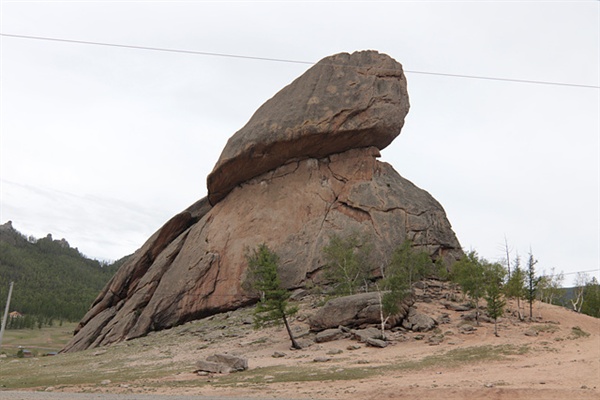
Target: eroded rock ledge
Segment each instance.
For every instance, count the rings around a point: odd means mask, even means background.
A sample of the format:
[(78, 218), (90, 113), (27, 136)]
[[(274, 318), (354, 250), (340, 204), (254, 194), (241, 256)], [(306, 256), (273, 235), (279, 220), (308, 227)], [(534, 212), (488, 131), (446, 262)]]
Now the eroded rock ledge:
[(213, 170), (207, 179), (209, 202), (214, 205), (226, 196), (235, 186), (276, 168), (294, 159), (319, 158), (353, 149), (374, 146), (381, 150), (387, 146), (399, 135), (409, 108), (409, 100), (402, 65), (387, 55), (372, 51), (363, 51), (350, 54), (344, 53), (326, 57), (260, 107), (245, 126), (230, 138)]

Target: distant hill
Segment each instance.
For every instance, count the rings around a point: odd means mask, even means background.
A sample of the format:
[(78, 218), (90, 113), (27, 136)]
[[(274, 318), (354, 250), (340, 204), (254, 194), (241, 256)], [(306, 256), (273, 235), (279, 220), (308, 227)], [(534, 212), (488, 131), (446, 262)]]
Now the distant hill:
[(15, 282), (9, 311), (18, 311), (28, 319), (28, 324), (51, 324), (52, 320), (77, 321), (84, 315), (100, 291), (127, 257), (110, 264), (102, 263), (84, 256), (76, 248), (72, 248), (65, 239), (54, 240), (50, 234), (40, 239), (25, 236), (13, 228), (11, 221), (0, 226), (0, 315), (4, 312), (10, 281)]

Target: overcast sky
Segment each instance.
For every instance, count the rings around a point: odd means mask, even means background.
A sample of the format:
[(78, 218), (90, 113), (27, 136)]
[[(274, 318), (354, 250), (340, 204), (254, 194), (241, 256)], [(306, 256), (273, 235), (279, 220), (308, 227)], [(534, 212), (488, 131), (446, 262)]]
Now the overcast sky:
[[(599, 1), (529, 2), (245, 2), (1, 1), (1, 33), (114, 44), (313, 62), (334, 53), (373, 49), (389, 54), (405, 66), (411, 105), (402, 134), (381, 154), (400, 174), (433, 195), (442, 204), (462, 246), (494, 261), (502, 258), (505, 238), (513, 252), (525, 258), (530, 249), (538, 260), (537, 271), (565, 271), (568, 285), (578, 270), (599, 276)], [(29, 39), (1, 36), (1, 224), (11, 219), (14, 227), (26, 235), (63, 237), (89, 257), (113, 260), (133, 252), (172, 216), (206, 195), (206, 180), (228, 138), (243, 126), (261, 104), (311, 66), (302, 64)], [(421, 74), (427, 72), (561, 83), (593, 87), (549, 85)]]

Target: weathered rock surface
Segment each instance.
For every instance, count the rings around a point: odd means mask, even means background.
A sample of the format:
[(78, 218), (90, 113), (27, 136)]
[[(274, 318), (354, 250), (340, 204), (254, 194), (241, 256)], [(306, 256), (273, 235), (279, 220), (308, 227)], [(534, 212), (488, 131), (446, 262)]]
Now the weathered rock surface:
[(402, 322), (402, 326), (415, 332), (425, 332), (430, 330), (434, 328), (438, 323), (431, 317), (425, 314), (419, 312), (411, 307), (407, 316)]
[[(381, 320), (380, 311), (381, 307), (379, 298), (380, 294), (376, 292), (370, 292), (368, 293), (363, 293), (331, 299), (311, 317), (309, 321), (311, 330), (316, 331), (320, 331), (340, 326), (351, 327), (357, 327), (367, 324), (380, 324)], [(392, 327), (398, 324), (408, 313), (408, 311), (414, 300), (410, 295), (399, 307), (400, 310), (398, 314), (389, 319), (388, 324)]]
[(366, 344), (373, 347), (383, 348), (387, 347), (387, 342), (384, 340), (373, 338), (369, 338), (366, 340)]
[(197, 371), (201, 371), (213, 373), (224, 373), (239, 372), (248, 369), (248, 360), (245, 358), (228, 354), (215, 354), (215, 355), (207, 357), (207, 359), (198, 361), (196, 365)]
[(328, 342), (340, 339), (347, 336), (348, 335), (341, 330), (342, 329), (337, 328), (333, 328), (331, 329), (327, 329), (318, 333), (315, 338), (315, 342), (320, 343)]
[[(389, 164), (378, 161), (379, 150), (387, 140), (391, 141), (401, 126), (401, 122), (370, 122), (366, 120), (392, 118), (386, 115), (363, 111), (364, 122), (346, 122), (350, 116), (342, 118), (339, 126), (359, 126), (345, 130), (354, 133), (334, 139), (348, 144), (340, 147), (330, 147), (335, 153), (316, 159), (304, 144), (291, 146), (305, 149), (278, 165), (268, 164), (271, 169), (231, 188), (229, 193), (212, 207), (206, 197), (171, 219), (159, 230), (125, 263), (102, 291), (80, 323), (75, 336), (62, 351), (83, 350), (145, 335), (151, 331), (163, 329), (221, 312), (232, 310), (257, 301), (255, 295), (243, 289), (247, 265), (245, 257), (246, 251), (265, 242), (280, 258), (279, 275), (284, 286), (290, 290), (324, 282), (322, 250), (333, 234), (344, 236), (356, 231), (373, 239), (372, 256), (380, 262), (387, 260), (394, 249), (407, 239), (434, 258), (455, 259), (462, 255), (462, 251), (440, 204), (430, 195), (399, 175)], [(383, 142), (373, 142), (373, 132), (381, 132), (394, 129)], [(381, 92), (371, 92), (372, 103), (382, 102), (381, 107), (385, 108), (386, 101), (380, 99)], [(377, 85), (385, 92), (386, 85), (396, 85), (390, 75)], [(322, 146), (321, 135), (311, 134), (314, 147)], [(379, 308), (371, 305), (372, 320), (379, 321)], [(339, 129), (332, 125), (322, 124), (317, 132)], [(276, 145), (268, 148), (270, 155), (283, 150)], [(347, 322), (337, 322), (328, 327), (334, 328)], [(379, 264), (375, 264), (373, 275), (379, 273)], [(311, 112), (307, 111), (307, 121), (312, 121)], [(343, 151), (348, 145), (358, 147)]]
[(381, 338), (382, 334), (380, 329), (372, 327), (368, 327), (363, 329), (350, 330), (352, 338), (361, 342), (366, 342), (370, 339), (376, 339)]
[(343, 53), (328, 57), (322, 60), (260, 107), (245, 126), (230, 138), (217, 163), (207, 180), (209, 202), (214, 205), (222, 199), (236, 186), (295, 159), (322, 158), (351, 149), (374, 146), (381, 150), (390, 144), (395, 137), (399, 135), (409, 108), (409, 100), (402, 65), (388, 56), (374, 51), (364, 51), (351, 54)]

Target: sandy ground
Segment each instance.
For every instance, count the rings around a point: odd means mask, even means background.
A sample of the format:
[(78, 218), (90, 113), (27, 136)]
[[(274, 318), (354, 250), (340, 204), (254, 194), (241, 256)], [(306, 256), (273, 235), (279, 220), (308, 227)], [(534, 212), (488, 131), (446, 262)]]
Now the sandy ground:
[[(193, 366), (198, 359), (219, 352), (241, 355), (249, 359), (249, 371), (226, 376), (214, 375), (199, 376), (190, 366), (190, 371), (154, 380), (141, 380), (125, 387), (115, 385), (102, 388), (103, 392), (176, 395), (266, 398), (357, 399), (548, 399), (600, 399), (600, 320), (559, 307), (536, 302), (533, 322), (521, 321), (514, 317), (505, 317), (498, 324), (499, 337), (495, 337), (493, 323), (483, 323), (470, 334), (460, 333), (459, 326), (463, 323), (461, 313), (447, 310), (438, 302), (428, 303), (416, 302), (417, 310), (434, 317), (447, 312), (451, 321), (438, 325), (437, 334), (444, 334), (443, 342), (433, 346), (426, 340), (435, 333), (398, 332), (390, 334), (391, 343), (385, 348), (373, 348), (349, 338), (325, 343), (315, 343), (301, 350), (291, 350), (289, 339), (283, 327), (257, 331), (248, 329), (241, 335), (224, 336), (209, 346), (199, 346), (203, 343), (201, 336), (192, 336), (196, 342), (184, 342), (185, 335), (164, 336), (170, 341), (169, 350), (174, 360)], [(487, 348), (510, 348), (511, 353), (498, 360), (489, 360), (456, 361), (451, 354)], [(376, 375), (352, 379), (321, 379), (334, 373), (379, 367)], [(98, 386), (61, 387), (64, 392), (97, 392)], [(302, 317), (293, 321), (292, 329), (299, 334), (308, 330), (306, 319)], [(133, 368), (152, 361), (153, 354), (149, 353), (129, 365)], [(279, 383), (273, 375), (292, 371), (298, 375)], [(157, 360), (163, 344), (143, 347), (152, 349)], [(423, 366), (423, 361), (433, 357), (441, 361)], [(419, 368), (400, 368), (412, 361)], [(233, 384), (222, 385), (224, 379), (234, 379)], [(319, 357), (329, 359), (325, 362), (314, 362)], [(285, 353), (283, 357), (273, 357), (275, 352)], [(311, 310), (301, 310), (305, 318)], [(589, 335), (573, 335), (581, 330)], [(533, 331), (538, 332), (537, 336), (527, 336)], [(308, 375), (310, 380), (302, 379)]]
[[(534, 322), (521, 322), (515, 318), (505, 318), (498, 324), (499, 338), (493, 334), (493, 324), (483, 322), (472, 335), (459, 333), (460, 313), (448, 311), (440, 303), (416, 303), (418, 310), (434, 316), (445, 312), (450, 314), (451, 322), (438, 326), (446, 337), (440, 345), (429, 345), (425, 340), (416, 340), (417, 333), (396, 334), (396, 341), (384, 349), (367, 347), (362, 344), (356, 350), (348, 350), (349, 346), (360, 345), (355, 341), (348, 339), (313, 345), (300, 351), (291, 351), (285, 331), (278, 329), (269, 333), (278, 342), (255, 351), (245, 352), (246, 345), (265, 333), (253, 333), (242, 341), (224, 343), (218, 350), (248, 356), (250, 369), (273, 366), (306, 367), (314, 369), (315, 374), (362, 365), (369, 366), (392, 365), (407, 361), (416, 361), (457, 349), (505, 345), (515, 349), (527, 349), (523, 354), (515, 354), (498, 361), (477, 361), (454, 364), (444, 363), (420, 369), (391, 369), (375, 377), (353, 380), (306, 382), (267, 383), (260, 388), (261, 397), (340, 399), (488, 399), (600, 399), (600, 320), (559, 307), (540, 303), (534, 308)], [(194, 388), (164, 389), (164, 394), (192, 394), (234, 396), (259, 395), (241, 383), (239, 388), (203, 387), (200, 393)], [(590, 336), (575, 338), (572, 327), (578, 327)], [(286, 357), (278, 358), (271, 357), (275, 351), (286, 353)], [(326, 362), (314, 362), (317, 357), (331, 358)], [(538, 331), (538, 336), (526, 336), (526, 331)], [(332, 350), (343, 350), (339, 355), (331, 355)], [(173, 379), (191, 379), (184, 374)], [(214, 375), (199, 379), (215, 379)]]

